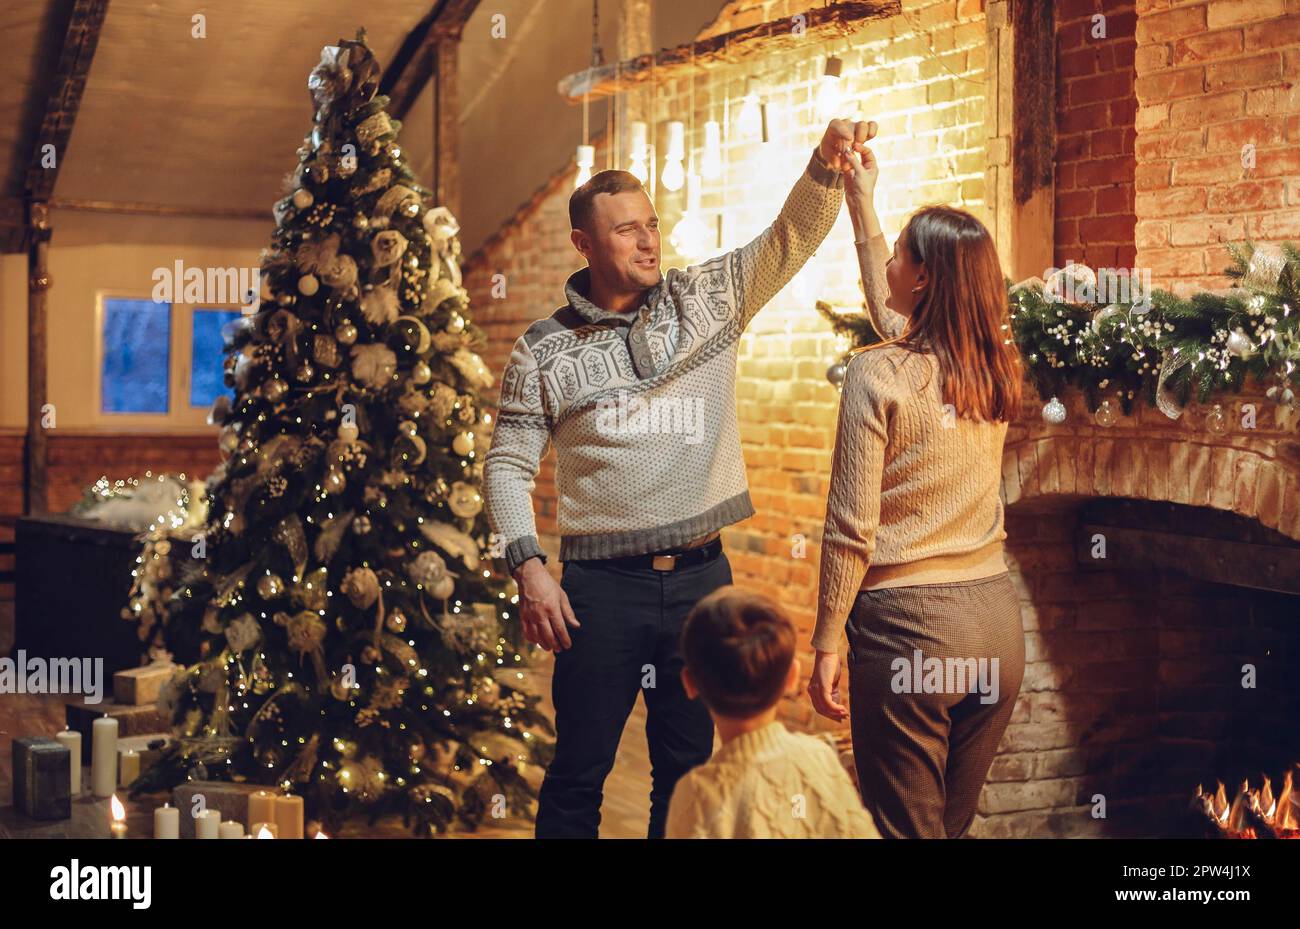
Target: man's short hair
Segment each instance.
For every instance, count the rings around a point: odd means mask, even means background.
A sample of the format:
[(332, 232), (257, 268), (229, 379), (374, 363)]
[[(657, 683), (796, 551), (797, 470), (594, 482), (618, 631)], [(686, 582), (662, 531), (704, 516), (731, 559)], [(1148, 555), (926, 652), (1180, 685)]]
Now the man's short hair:
[(627, 171), (610, 169), (601, 171), (593, 176), (585, 183), (574, 190), (570, 197), (568, 207), (571, 228), (587, 231), (594, 212), (594, 197), (600, 193), (614, 194), (632, 191), (644, 191), (644, 187), (636, 176)]
[(787, 675), (795, 654), (796, 632), (792, 623), (770, 599), (760, 594), (729, 585), (718, 589), (699, 601), (688, 616), (681, 635), (682, 653), (692, 680), (706, 706), (721, 716), (741, 719), (753, 717), (775, 705), (783, 695)]

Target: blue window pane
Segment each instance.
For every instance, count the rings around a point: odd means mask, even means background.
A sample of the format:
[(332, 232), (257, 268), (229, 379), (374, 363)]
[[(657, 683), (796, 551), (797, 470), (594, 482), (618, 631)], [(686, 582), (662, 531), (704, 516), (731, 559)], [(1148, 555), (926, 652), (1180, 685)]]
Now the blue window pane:
[(153, 302), (149, 300), (105, 299), (104, 304), (102, 339), (103, 351), (103, 367), (101, 373), (101, 410), (106, 413), (168, 413), (171, 304)]
[(193, 313), (192, 334), (192, 350), (190, 380), (190, 406), (209, 408), (222, 393), (234, 395), (223, 383), (223, 339), (221, 331), (223, 326), (241, 315), (239, 311), (213, 310), (195, 308)]

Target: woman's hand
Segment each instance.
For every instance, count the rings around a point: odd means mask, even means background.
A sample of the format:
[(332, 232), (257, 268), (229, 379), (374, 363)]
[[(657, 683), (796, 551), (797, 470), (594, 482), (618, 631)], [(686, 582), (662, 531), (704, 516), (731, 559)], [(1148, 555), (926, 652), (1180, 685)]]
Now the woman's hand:
[(818, 650), (816, 656), (808, 690), (814, 709), (818, 714), (837, 721), (843, 721), (849, 717), (848, 709), (840, 703), (839, 687), (842, 669), (839, 652), (825, 652)]
[(848, 166), (843, 172), (845, 183), (845, 196), (850, 208), (873, 208), (874, 192), (879, 173), (879, 164), (871, 148), (864, 148), (857, 156), (844, 159)]
[(843, 172), (845, 187), (845, 197), (856, 238), (869, 239), (881, 233), (880, 223), (874, 207), (874, 192), (879, 173), (879, 164), (871, 149), (864, 148), (857, 157), (845, 158), (848, 166)]

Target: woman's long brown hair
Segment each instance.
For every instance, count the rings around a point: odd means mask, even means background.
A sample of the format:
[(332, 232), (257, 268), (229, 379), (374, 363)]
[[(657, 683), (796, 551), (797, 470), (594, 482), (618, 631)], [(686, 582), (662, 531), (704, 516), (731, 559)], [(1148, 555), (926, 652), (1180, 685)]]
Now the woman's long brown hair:
[(900, 247), (907, 247), (914, 262), (923, 263), (929, 272), (929, 282), (900, 337), (889, 341), (914, 350), (934, 353), (941, 371), (943, 402), (952, 404), (958, 416), (981, 421), (1011, 421), (1019, 411), (1024, 373), (1018, 349), (1010, 339), (1008, 297), (996, 250), (989, 232), (977, 218), (965, 211), (942, 205), (923, 208), (911, 216), (900, 237)]

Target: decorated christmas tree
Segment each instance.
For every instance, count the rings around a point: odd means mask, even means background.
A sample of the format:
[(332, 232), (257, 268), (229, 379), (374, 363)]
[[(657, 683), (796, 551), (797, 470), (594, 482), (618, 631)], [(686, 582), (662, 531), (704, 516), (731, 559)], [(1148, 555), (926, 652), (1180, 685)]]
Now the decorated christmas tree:
[[(236, 398), (221, 397), (213, 410), (224, 460), (208, 481), (207, 527), (176, 584), (149, 586), (168, 595), (165, 605), (134, 603), (144, 635), (183, 666), (163, 693), (177, 728), (177, 746), (136, 792), (191, 778), (233, 779), (276, 786), (305, 796), (309, 815), (334, 828), (351, 815), (400, 813), (421, 833), (474, 825), (485, 816), (521, 814), (532, 795), (521, 766), (547, 760), (549, 724), (521, 687), (523, 660), (512, 580), (495, 576), (487, 560), (493, 546), (479, 492), (490, 423), (479, 396), (494, 380), (475, 351), (483, 336), (468, 319), (468, 298), (461, 284), (456, 221), (445, 208), (428, 208), (427, 194), (404, 163), (385, 96), (377, 96), (380, 69), (361, 35), (325, 49), (308, 82), (316, 118), (274, 213), (278, 225), (261, 263), (260, 301), (227, 328), (226, 379)], [(158, 562), (157, 541), (141, 557), (146, 568)]]

